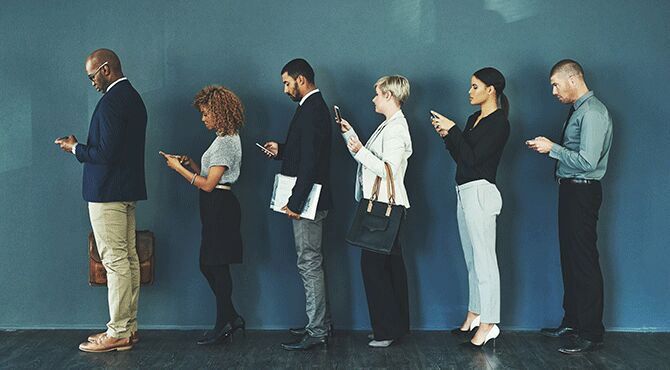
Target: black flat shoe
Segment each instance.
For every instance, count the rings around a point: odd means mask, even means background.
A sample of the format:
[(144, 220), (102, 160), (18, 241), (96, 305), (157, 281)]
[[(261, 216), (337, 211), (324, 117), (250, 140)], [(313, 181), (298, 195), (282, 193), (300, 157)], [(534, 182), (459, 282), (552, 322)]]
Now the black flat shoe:
[(603, 342), (595, 342), (579, 337), (572, 344), (564, 347), (559, 348), (558, 351), (563, 354), (574, 355), (579, 354), (596, 351), (602, 348)]
[(554, 338), (574, 336), (577, 335), (577, 331), (575, 328), (563, 326), (559, 326), (558, 328), (542, 328), (539, 333), (544, 336)]
[(282, 343), (281, 345), (284, 350), (292, 351), (307, 350), (320, 346), (327, 348), (328, 338), (327, 336), (319, 337), (313, 337), (306, 333), (300, 340), (296, 342)]

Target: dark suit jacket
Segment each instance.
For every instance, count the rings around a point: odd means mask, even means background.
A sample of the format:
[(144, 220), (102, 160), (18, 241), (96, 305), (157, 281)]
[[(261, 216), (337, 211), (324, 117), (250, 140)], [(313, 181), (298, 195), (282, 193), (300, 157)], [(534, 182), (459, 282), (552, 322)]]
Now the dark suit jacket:
[(281, 174), (298, 178), (288, 202), (288, 209), (301, 214), (306, 199), (314, 183), (322, 184), (322, 188), (317, 210), (326, 210), (332, 208), (332, 201), (330, 189), (330, 157), (332, 121), (329, 110), (320, 92), (317, 92), (307, 98), (302, 106), (298, 107), (291, 122), (285, 143), (279, 145), (279, 150), (276, 159), (282, 160)]
[(76, 158), (84, 164), (83, 173), (83, 198), (88, 202), (134, 201), (147, 199), (144, 168), (144, 158), (147, 115), (145, 106), (139, 94), (128, 81), (124, 80), (118, 83), (101, 97), (92, 116), (86, 145), (80, 142), (76, 147)]

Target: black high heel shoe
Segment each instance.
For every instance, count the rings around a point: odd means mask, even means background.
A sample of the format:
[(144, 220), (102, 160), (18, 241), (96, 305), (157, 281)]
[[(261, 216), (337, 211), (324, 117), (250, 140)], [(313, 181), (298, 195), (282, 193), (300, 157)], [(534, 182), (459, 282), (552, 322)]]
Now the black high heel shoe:
[(242, 316), (237, 316), (235, 319), (225, 325), (224, 329), (226, 332), (226, 337), (230, 336), (232, 342), (233, 334), (241, 328), (243, 336), (246, 337), (246, 325), (245, 321)]
[(219, 343), (223, 341), (227, 336), (226, 329), (227, 325), (220, 329), (216, 329), (216, 328), (200, 339), (195, 342), (199, 345), (211, 345)]

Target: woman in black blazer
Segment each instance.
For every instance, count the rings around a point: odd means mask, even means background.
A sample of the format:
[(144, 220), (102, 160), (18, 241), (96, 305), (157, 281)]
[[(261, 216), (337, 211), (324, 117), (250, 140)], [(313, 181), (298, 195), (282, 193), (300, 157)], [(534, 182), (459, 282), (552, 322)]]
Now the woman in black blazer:
[[(170, 155), (161, 152), (167, 160), (167, 165), (179, 173), (191, 184), (200, 189), (200, 216), (202, 224), (202, 236), (200, 252), (200, 270), (207, 279), (216, 299), (217, 311), (215, 328), (196, 343), (204, 345), (213, 344), (232, 336), (235, 331), (245, 328), (245, 321), (235, 310), (232, 300), (232, 282), (229, 265), (242, 262), (242, 240), (240, 230), (241, 211), (239, 203), (230, 186), (239, 178), (241, 162), (241, 146), (239, 131), (244, 122), (243, 106), (240, 100), (232, 91), (220, 86), (207, 86), (195, 96), (193, 104), (202, 114), (202, 121), (207, 129), (216, 131), (217, 136), (202, 157), (201, 166), (187, 156)], [(189, 166), (190, 170), (183, 166)]]

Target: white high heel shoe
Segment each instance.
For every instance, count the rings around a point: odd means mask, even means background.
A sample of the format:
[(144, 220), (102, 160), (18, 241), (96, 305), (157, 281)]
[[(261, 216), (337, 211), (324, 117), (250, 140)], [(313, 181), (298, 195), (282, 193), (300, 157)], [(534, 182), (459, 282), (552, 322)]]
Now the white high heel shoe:
[(472, 331), (480, 326), (481, 321), (480, 317), (482, 316), (477, 316), (476, 318), (472, 320), (470, 324), (469, 331)]
[(476, 318), (472, 320), (467, 331), (464, 331), (459, 327), (456, 328), (451, 330), (451, 333), (455, 335), (464, 335), (472, 333), (473, 330), (479, 327), (481, 321), (480, 316), (477, 316)]
[(479, 345), (474, 344), (470, 341), (465, 343), (466, 346), (477, 349), (483, 348), (490, 340), (493, 340), (493, 346), (495, 349), (495, 344), (496, 338), (498, 338), (500, 334), (500, 330), (498, 326), (495, 323), (493, 326), (486, 335), (483, 343)]

